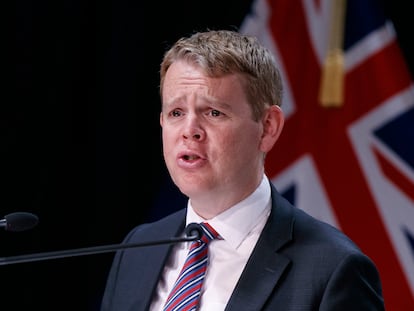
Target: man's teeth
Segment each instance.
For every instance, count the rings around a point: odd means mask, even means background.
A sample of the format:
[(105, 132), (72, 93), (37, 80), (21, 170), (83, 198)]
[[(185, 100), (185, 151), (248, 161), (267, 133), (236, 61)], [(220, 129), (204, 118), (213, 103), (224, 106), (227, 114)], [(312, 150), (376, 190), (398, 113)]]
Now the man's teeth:
[(187, 160), (194, 160), (198, 158), (197, 156), (193, 155), (188, 155), (184, 156), (184, 159)]

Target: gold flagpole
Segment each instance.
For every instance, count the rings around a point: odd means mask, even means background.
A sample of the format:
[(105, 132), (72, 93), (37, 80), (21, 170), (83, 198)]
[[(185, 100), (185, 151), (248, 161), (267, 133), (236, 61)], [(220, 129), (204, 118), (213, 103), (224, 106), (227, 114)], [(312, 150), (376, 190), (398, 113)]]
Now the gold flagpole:
[(328, 50), (322, 70), (321, 81), (319, 93), (319, 101), (322, 106), (327, 107), (339, 107), (343, 105), (344, 89), (344, 59), (343, 50), (344, 30), (346, 7), (346, 0), (333, 0), (331, 20), (331, 27), (329, 35)]

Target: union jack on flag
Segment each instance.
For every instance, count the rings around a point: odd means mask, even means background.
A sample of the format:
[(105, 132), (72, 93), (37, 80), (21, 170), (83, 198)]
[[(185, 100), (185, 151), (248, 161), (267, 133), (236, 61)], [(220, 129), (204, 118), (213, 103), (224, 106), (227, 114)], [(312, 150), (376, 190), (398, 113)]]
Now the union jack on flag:
[(254, 0), (251, 12), (245, 18), (240, 28), (241, 32), (255, 35), (273, 52), (282, 72), (285, 88), (283, 108), (286, 118), (285, 127), (280, 139), (268, 156), (266, 166), (267, 173), (279, 190), (298, 207), (339, 228), (352, 238), (377, 265), (382, 279), (385, 304), (388, 311), (414, 310), (414, 89), (412, 80), (398, 45), (393, 24), (387, 17), (379, 0), (346, 0), (343, 28), (343, 102), (337, 107), (327, 107), (321, 104), (319, 97), (320, 85), (334, 19), (333, 10), (336, 0)]

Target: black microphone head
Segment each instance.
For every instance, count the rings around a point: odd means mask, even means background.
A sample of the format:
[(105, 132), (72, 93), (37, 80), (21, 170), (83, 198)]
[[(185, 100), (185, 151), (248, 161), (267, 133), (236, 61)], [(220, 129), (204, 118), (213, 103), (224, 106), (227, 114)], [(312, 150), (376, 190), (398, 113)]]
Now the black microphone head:
[(185, 232), (188, 238), (189, 237), (194, 238), (194, 240), (200, 240), (203, 234), (203, 230), (200, 225), (201, 224), (195, 223), (190, 223), (190, 225), (189, 223), (185, 229)]
[(35, 215), (31, 213), (25, 212), (17, 212), (6, 215), (5, 217), (4, 217), (6, 221), (5, 226), (5, 230), (10, 231), (16, 232), (28, 230), (32, 228), (38, 224), (38, 217)]

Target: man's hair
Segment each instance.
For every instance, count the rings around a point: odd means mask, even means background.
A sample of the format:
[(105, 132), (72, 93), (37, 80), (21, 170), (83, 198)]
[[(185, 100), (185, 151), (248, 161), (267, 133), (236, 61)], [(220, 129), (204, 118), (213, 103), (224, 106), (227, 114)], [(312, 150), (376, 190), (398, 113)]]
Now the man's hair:
[(283, 88), (280, 74), (274, 58), (272, 54), (268, 49), (261, 45), (256, 37), (245, 35), (235, 31), (227, 30), (210, 30), (212, 31), (199, 32), (195, 33), (188, 37), (184, 37), (175, 42), (170, 49), (165, 52), (160, 69), (160, 91), (162, 95), (163, 84), (166, 73), (171, 64), (179, 59), (196, 65), (203, 70), (206, 75), (210, 77), (219, 77), (231, 74), (240, 74), (245, 92), (252, 109), (254, 119), (259, 120), (262, 116), (264, 109), (270, 105), (281, 105)]

